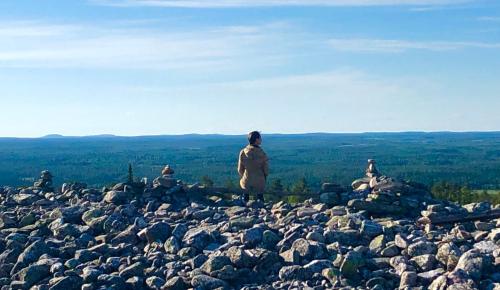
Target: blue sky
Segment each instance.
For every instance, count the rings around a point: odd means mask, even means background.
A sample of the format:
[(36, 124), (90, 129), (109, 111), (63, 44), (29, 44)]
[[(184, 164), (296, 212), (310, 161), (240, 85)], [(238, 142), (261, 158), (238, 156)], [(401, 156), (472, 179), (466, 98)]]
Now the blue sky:
[(403, 131), (479, 131), (500, 130), (500, 1), (490, 0), (170, 0), (1, 0), (0, 5), (0, 136), (40, 136), (53, 133), (68, 135), (116, 134), (125, 135), (204, 133), (240, 134), (255, 129), (268, 133)]

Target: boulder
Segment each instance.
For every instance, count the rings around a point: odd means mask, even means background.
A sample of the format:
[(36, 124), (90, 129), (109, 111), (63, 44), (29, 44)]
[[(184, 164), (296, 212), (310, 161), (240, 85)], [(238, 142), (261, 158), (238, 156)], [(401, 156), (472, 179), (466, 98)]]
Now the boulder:
[(207, 275), (200, 274), (193, 277), (191, 281), (191, 285), (196, 289), (205, 290), (219, 289), (220, 288), (225, 289), (229, 288), (229, 285), (224, 281), (220, 279), (214, 278)]
[(123, 191), (119, 191), (111, 190), (113, 191), (109, 191), (105, 194), (104, 199), (105, 202), (114, 204), (119, 205), (127, 203), (129, 201), (130, 195), (129, 193)]
[(285, 266), (280, 269), (279, 274), (279, 278), (284, 281), (299, 280), (305, 281), (306, 280), (310, 279), (311, 274), (308, 270), (301, 266), (297, 265), (292, 265), (294, 266)]
[(486, 270), (488, 266), (487, 261), (483, 255), (477, 249), (473, 249), (464, 253), (460, 258), (455, 269), (456, 270), (462, 270), (467, 273), (470, 277), (476, 281), (480, 279), (482, 274), (486, 274)]
[(320, 194), (320, 201), (325, 204), (331, 207), (336, 205), (340, 204), (341, 200), (340, 196), (338, 193), (334, 192), (325, 192)]

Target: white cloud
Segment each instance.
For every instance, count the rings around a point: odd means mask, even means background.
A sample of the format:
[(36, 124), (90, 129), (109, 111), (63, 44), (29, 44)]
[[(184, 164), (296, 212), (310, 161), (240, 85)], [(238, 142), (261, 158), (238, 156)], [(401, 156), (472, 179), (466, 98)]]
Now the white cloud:
[(491, 22), (500, 22), (500, 17), (484, 16), (482, 17), (478, 17), (477, 19), (478, 21)]
[(32, 22), (12, 22), (10, 23), (0, 23), (0, 35), (2, 42), (0, 49), (0, 67), (38, 67), (63, 68), (67, 67), (161, 69), (188, 69), (204, 67), (210, 67), (214, 70), (242, 62), (251, 62), (252, 59), (265, 61), (274, 57), (272, 51), (266, 51), (266, 44), (272, 39), (276, 40), (276, 32), (284, 27), (284, 23), (274, 23), (252, 26), (230, 26), (206, 28), (189, 31), (162, 31), (154, 28), (134, 29), (127, 27), (113, 26), (109, 27), (60, 25), (54, 25)]
[(103, 5), (120, 6), (128, 7), (139, 6), (166, 7), (199, 8), (220, 8), (243, 7), (255, 7), (278, 6), (381, 6), (404, 5), (420, 6), (425, 5), (453, 5), (472, 2), (477, 0), (91, 0), (91, 2)]
[(393, 53), (398, 53), (410, 50), (443, 51), (447, 51), (471, 48), (492, 49), (496, 49), (500, 48), (500, 43), (474, 42), (431, 41), (414, 41), (383, 39), (365, 39), (361, 38), (343, 39), (330, 39), (328, 42), (330, 46), (336, 50), (350, 52), (370, 52)]
[(41, 37), (58, 36), (77, 31), (79, 27), (75, 25), (68, 25), (46, 24), (34, 21), (18, 21), (16, 22), (0, 23), (0, 37), (11, 38)]
[(415, 41), (361, 38), (334, 38), (326, 40), (319, 36), (307, 35), (287, 22), (274, 22), (257, 25), (205, 27), (197, 30), (175, 29), (160, 29), (156, 26), (138, 28), (134, 25), (110, 23), (97, 26), (65, 24), (55, 24), (31, 21), (18, 22), (0, 22), (0, 35), (2, 42), (0, 49), (0, 67), (59, 68), (100, 68), (123, 69), (167, 69), (191, 71), (202, 69), (213, 71), (223, 71), (231, 69), (238, 71), (252, 67), (261, 69), (287, 63), (289, 59), (297, 54), (307, 57), (309, 49), (322, 48), (326, 41), (329, 46), (337, 51), (397, 53), (412, 50), (447, 51), (472, 48), (479, 49), (500, 49), (500, 43), (435, 41)]

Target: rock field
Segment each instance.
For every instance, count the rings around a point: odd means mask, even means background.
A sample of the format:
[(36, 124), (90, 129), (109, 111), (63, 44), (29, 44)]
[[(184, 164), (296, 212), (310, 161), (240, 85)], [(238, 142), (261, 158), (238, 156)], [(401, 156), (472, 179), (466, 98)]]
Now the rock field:
[[(118, 184), (112, 188), (92, 189), (81, 183), (65, 184), (55, 191), (50, 173), (45, 171), (33, 187), (20, 189), (0, 186), (0, 289), (47, 289), (60, 290), (83, 289), (350, 289), (489, 289), (500, 290), (500, 217), (487, 215), (499, 209), (485, 202), (463, 206), (434, 200), (423, 187), (382, 176), (373, 170), (367, 170), (367, 176), (353, 183), (354, 190), (326, 183), (316, 198), (298, 204), (249, 202), (245, 205), (239, 198), (223, 199), (214, 195), (201, 195), (197, 185), (187, 186), (173, 177), (173, 170), (166, 172), (151, 183), (140, 182)], [(486, 213), (482, 219), (436, 224), (429, 222), (438, 217), (462, 217)]]

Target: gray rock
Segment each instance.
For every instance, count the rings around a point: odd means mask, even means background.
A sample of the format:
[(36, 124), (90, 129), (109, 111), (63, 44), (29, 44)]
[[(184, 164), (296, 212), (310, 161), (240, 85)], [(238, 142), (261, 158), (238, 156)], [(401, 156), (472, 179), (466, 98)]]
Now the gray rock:
[(428, 289), (431, 290), (446, 290), (448, 285), (446, 276), (442, 275), (444, 276), (439, 276), (432, 280), (432, 282), (429, 287)]
[(212, 275), (213, 272), (220, 270), (225, 266), (226, 266), (231, 264), (231, 260), (226, 256), (213, 256), (215, 257), (211, 257), (201, 266), (201, 270), (206, 273)]
[(492, 230), (488, 236), (487, 238), (492, 241), (496, 243), (496, 242), (500, 241), (500, 227), (496, 227), (498, 228)]
[(171, 229), (169, 224), (164, 222), (157, 222), (139, 232), (138, 236), (143, 236), (147, 239), (148, 243), (159, 242), (164, 243), (169, 237), (171, 233)]
[(165, 284), (165, 280), (159, 277), (155, 276), (150, 276), (152, 277), (148, 277), (145, 282), (149, 289), (152, 289), (157, 290), (161, 289), (164, 284)]
[(89, 266), (83, 269), (83, 272), (81, 276), (83, 279), (85, 284), (86, 283), (93, 283), (97, 282), (98, 277), (104, 273), (100, 270)]
[(126, 192), (122, 191), (117, 191), (113, 190), (107, 192), (104, 197), (104, 201), (108, 203), (116, 204), (118, 205), (127, 203), (130, 197), (130, 194)]
[(167, 280), (167, 281), (163, 287), (164, 290), (187, 290), (188, 287), (187, 286), (183, 279), (177, 276)]
[(304, 266), (304, 269), (308, 270), (311, 273), (321, 273), (323, 270), (324, 269), (333, 267), (333, 264), (331, 260), (327, 260), (325, 259), (323, 260), (314, 260)]
[(408, 250), (408, 254), (413, 257), (428, 254), (435, 254), (437, 249), (436, 245), (434, 243), (426, 241), (420, 241), (409, 245)]
[(232, 264), (239, 268), (251, 268), (255, 265), (256, 261), (254, 257), (249, 255), (246, 251), (240, 248), (236, 247), (232, 247), (228, 249), (227, 254)]
[(317, 232), (311, 232), (307, 234), (306, 239), (309, 240), (318, 242), (323, 243), (325, 243), (325, 238), (321, 233)]
[(500, 246), (496, 244), (492, 241), (482, 241), (475, 244), (474, 243), (474, 248), (478, 250), (483, 254), (486, 254), (493, 255), (494, 252), (500, 249)]
[(136, 244), (138, 240), (137, 235), (137, 229), (136, 227), (132, 225), (125, 230), (121, 232), (113, 238), (111, 239), (111, 243), (112, 245), (116, 245), (121, 243), (132, 244)]
[(338, 193), (334, 192), (325, 192), (321, 194), (320, 195), (320, 201), (325, 204), (331, 207), (332, 206), (334, 206), (340, 204), (340, 196)]
[(408, 243), (407, 239), (400, 235), (401, 234), (396, 234), (398, 235), (395, 235), (395, 245), (400, 248), (402, 249), (406, 249), (408, 247)]
[(208, 209), (204, 209), (204, 210), (195, 211), (192, 215), (194, 219), (199, 220), (203, 220), (213, 216), (216, 213), (212, 210)]
[(269, 249), (271, 250), (275, 248), (277, 244), (281, 239), (280, 238), (277, 234), (270, 230), (265, 230), (262, 235), (262, 246), (267, 249)]
[(318, 210), (317, 210), (313, 208), (304, 207), (297, 210), (297, 217), (309, 217), (313, 215), (318, 213)]
[(103, 210), (101, 209), (91, 209), (83, 213), (82, 218), (83, 222), (91, 228), (96, 230), (98, 231), (102, 231), (103, 229), (104, 223), (108, 217), (109, 216), (105, 215)]
[(41, 198), (34, 194), (23, 193), (19, 193), (12, 196), (12, 200), (18, 204), (22, 206), (26, 206), (31, 205), (40, 199)]
[(191, 285), (196, 289), (205, 290), (210, 290), (219, 288), (223, 288), (224, 289), (229, 288), (229, 285), (224, 281), (220, 279), (214, 278), (207, 275), (197, 275), (193, 277), (191, 281)]
[(436, 259), (442, 264), (446, 266), (447, 269), (451, 271), (455, 268), (462, 253), (461, 252), (460, 248), (453, 243), (446, 243), (442, 245), (441, 245), (438, 250), (436, 255)]
[(183, 239), (183, 242), (186, 246), (193, 247), (199, 250), (203, 250), (211, 241), (211, 237), (210, 236), (205, 229), (201, 228), (202, 229), (195, 229), (197, 228), (187, 231)]
[(438, 277), (445, 273), (445, 270), (441, 268), (439, 268), (437, 269), (425, 272), (419, 273), (417, 274), (420, 280), (421, 280), (427, 283), (431, 283), (433, 281)]
[(462, 270), (467, 273), (470, 277), (476, 281), (480, 279), (483, 272), (487, 266), (484, 256), (476, 249), (472, 249), (463, 254), (460, 258), (455, 269), (456, 270)]
[(291, 250), (287, 250), (281, 253), (280, 254), (284, 261), (291, 264), (299, 264), (300, 262), (300, 256), (299, 252), (294, 249), (289, 249)]
[(242, 234), (241, 235), (241, 243), (248, 247), (254, 247), (259, 244), (262, 240), (263, 236), (263, 229), (261, 228), (253, 228), (245, 230), (244, 230)]
[(180, 223), (182, 224), (177, 224), (172, 231), (172, 236), (173, 236), (179, 240), (182, 240), (184, 236), (188, 230), (188, 227), (185, 225), (187, 224)]
[(305, 281), (306, 280), (310, 279), (311, 273), (303, 267), (298, 265), (294, 265), (292, 266), (285, 266), (280, 269), (279, 274), (279, 278), (284, 281), (299, 280)]
[(423, 255), (412, 257), (411, 261), (415, 263), (422, 272), (429, 271), (433, 269), (434, 269), (436, 262), (435, 256), (434, 255), (426, 254), (427, 255)]
[(406, 271), (402, 273), (400, 283), (399, 289), (403, 289), (407, 287), (413, 287), (417, 285), (417, 279), (418, 277), (416, 272), (410, 271)]
[(310, 261), (314, 259), (322, 259), (328, 256), (326, 247), (324, 244), (312, 241), (310, 241), (301, 238), (294, 241), (290, 249), (297, 251), (302, 259), (308, 260)]
[(365, 261), (361, 254), (355, 251), (351, 251), (346, 254), (340, 267), (340, 273), (345, 277), (350, 279), (354, 279), (359, 277), (359, 274), (358, 269), (363, 266), (365, 265)]
[(384, 249), (386, 244), (386, 240), (384, 235), (380, 235), (376, 237), (370, 242), (369, 247), (370, 251), (374, 253), (379, 253)]
[(176, 254), (180, 251), (181, 247), (180, 243), (177, 239), (176, 237), (172, 236), (169, 238), (168, 238), (164, 245), (164, 250), (165, 248), (166, 253), (172, 254)]
[(232, 228), (243, 229), (247, 229), (253, 227), (257, 222), (257, 220), (253, 217), (238, 217), (229, 220), (229, 226)]
[(379, 224), (375, 222), (368, 220), (364, 220), (361, 225), (361, 234), (368, 239), (371, 239), (382, 234), (383, 232), (383, 227)]
[(39, 240), (34, 242), (23, 251), (19, 256), (17, 260), (17, 262), (12, 269), (11, 272), (12, 275), (21, 269), (38, 260), (39, 257), (48, 252), (49, 249), (46, 244), (41, 240)]
[(127, 279), (134, 276), (143, 276), (144, 274), (144, 270), (145, 266), (141, 262), (137, 262), (125, 268), (119, 272), (120, 277)]
[(25, 282), (25, 286), (29, 288), (37, 283), (41, 280), (49, 276), (50, 275), (50, 271), (51, 265), (47, 263), (36, 263), (38, 264), (33, 264), (21, 270), (17, 275), (19, 276), (20, 280), (21, 281)]
[(399, 255), (400, 252), (398, 247), (395, 245), (391, 245), (385, 248), (381, 251), (380, 255), (384, 257), (393, 257)]
[(78, 276), (65, 276), (67, 277), (62, 277), (57, 279), (53, 285), (48, 289), (51, 290), (78, 290), (80, 289), (82, 284), (83, 284), (82, 278)]
[(475, 224), (475, 228), (480, 231), (490, 231), (494, 229), (495, 227), (496, 226), (492, 223), (479, 221), (476, 221)]

